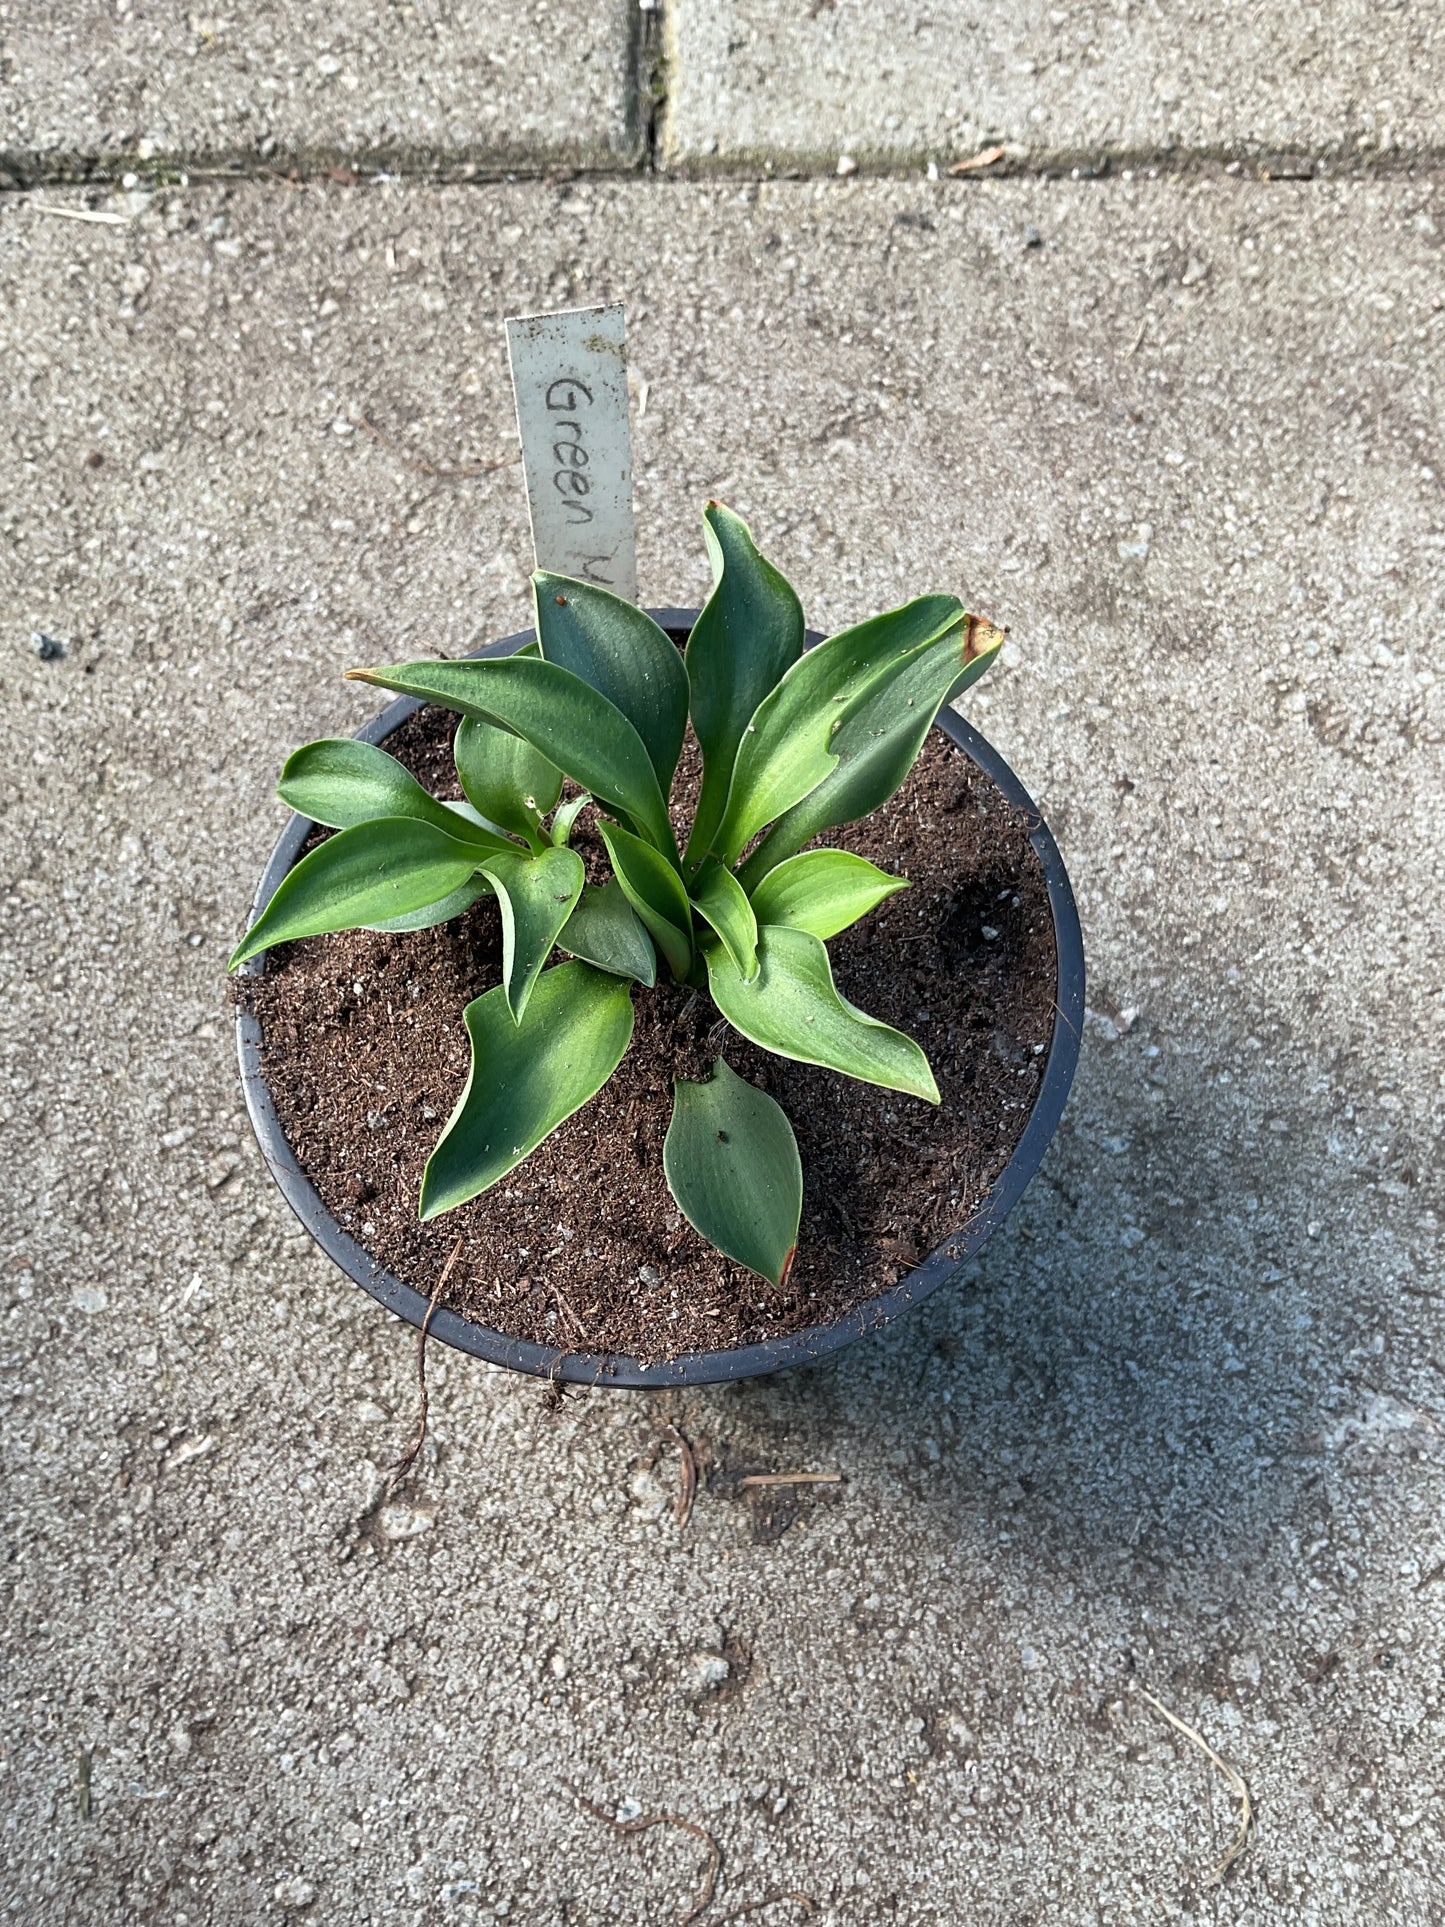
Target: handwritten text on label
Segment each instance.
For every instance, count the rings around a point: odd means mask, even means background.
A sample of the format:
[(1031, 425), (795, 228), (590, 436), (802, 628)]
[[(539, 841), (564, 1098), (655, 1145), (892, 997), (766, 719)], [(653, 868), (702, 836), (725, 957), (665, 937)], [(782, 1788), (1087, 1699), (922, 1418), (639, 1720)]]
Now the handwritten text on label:
[(537, 566), (594, 581), (634, 601), (637, 594), (623, 310), (618, 306), (510, 319), (507, 332)]

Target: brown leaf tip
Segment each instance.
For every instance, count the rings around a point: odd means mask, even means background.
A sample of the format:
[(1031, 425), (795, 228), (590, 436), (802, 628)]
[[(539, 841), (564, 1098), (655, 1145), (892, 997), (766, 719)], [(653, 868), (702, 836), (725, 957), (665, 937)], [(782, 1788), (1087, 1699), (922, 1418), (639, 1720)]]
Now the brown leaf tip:
[(963, 661), (966, 666), (982, 655), (1002, 645), (1008, 629), (994, 624), (986, 618), (970, 615), (966, 619), (964, 640)]

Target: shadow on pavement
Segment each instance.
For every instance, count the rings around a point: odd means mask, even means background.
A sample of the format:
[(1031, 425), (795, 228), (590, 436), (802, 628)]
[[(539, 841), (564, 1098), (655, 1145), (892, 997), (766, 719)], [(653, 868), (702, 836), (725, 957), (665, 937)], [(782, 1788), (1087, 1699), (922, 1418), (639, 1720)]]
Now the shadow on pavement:
[[(1255, 1087), (1243, 1112), (1235, 1087), (1208, 1085), (1162, 1098), (1131, 1076), (1127, 1060), (1087, 1051), (1071, 1110), (1042, 1171), (1009, 1221), (960, 1279), (886, 1332), (814, 1370), (729, 1391), (714, 1408), (728, 1430), (771, 1434), (770, 1449), (848, 1468), (852, 1478), (875, 1486), (887, 1514), (922, 1506), (971, 1541), (1011, 1543), (1016, 1554), (1076, 1570), (1080, 1561), (1130, 1550), (1231, 1562), (1261, 1549), (1307, 1505), (1306, 1488), (1318, 1478), (1323, 1405), (1340, 1380), (1339, 1257), (1328, 1234), (1331, 1205), (1319, 1127), (1294, 1129), (1297, 1095)], [(1268, 1129), (1274, 1116), (1290, 1117), (1287, 1133)]]

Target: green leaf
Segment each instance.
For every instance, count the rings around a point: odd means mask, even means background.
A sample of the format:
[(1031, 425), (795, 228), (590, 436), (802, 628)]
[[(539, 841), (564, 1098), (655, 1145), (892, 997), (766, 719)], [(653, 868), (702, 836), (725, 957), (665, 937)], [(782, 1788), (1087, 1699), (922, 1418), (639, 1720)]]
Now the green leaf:
[(540, 969), (581, 894), (586, 874), (581, 857), (572, 850), (546, 846), (535, 858), (518, 852), (492, 857), (483, 867), (496, 892), (501, 910), (503, 933), (503, 976), (507, 999), (515, 1020), (520, 1023)]
[(767, 873), (752, 894), (752, 907), (758, 922), (804, 930), (825, 941), (865, 916), (887, 897), (909, 886), (908, 879), (889, 875), (855, 853), (837, 849), (820, 849), (793, 856)]
[(703, 753), (704, 775), (686, 859), (691, 870), (708, 851), (725, 809), (739, 742), (756, 708), (803, 653), (804, 623), (799, 598), (782, 575), (759, 555), (746, 524), (719, 503), (710, 501), (704, 513), (704, 526), (716, 586), (692, 631), (685, 654), (692, 722)]
[(667, 805), (646, 749), (633, 726), (610, 701), (562, 666), (523, 655), (504, 658), (416, 662), (383, 668), (347, 671), (348, 678), (409, 694), (512, 730), (604, 803), (635, 821), (654, 846), (671, 860), (677, 855)]
[[(464, 798), (452, 799), (438, 799), (449, 814), (444, 826), (449, 833), (465, 836), (468, 841), (479, 840), (484, 835), (489, 842), (507, 850), (514, 850), (519, 847), (514, 837), (500, 833), (497, 825), (484, 820), (472, 804)], [(466, 827), (458, 829), (458, 821)]]
[(277, 792), (279, 798), (300, 815), (340, 831), (383, 817), (408, 817), (433, 824), (450, 835), (494, 849), (510, 847), (503, 837), (466, 821), (433, 796), (395, 759), (377, 746), (351, 738), (318, 740), (297, 750), (286, 762)]
[(860, 698), (917, 652), (957, 633), (961, 667), (965, 611), (955, 596), (926, 596), (838, 633), (818, 645), (793, 666), (752, 717), (741, 741), (723, 822), (713, 840), (714, 852), (731, 864), (757, 832), (815, 789), (835, 767), (834, 737)]
[(649, 933), (625, 896), (615, 878), (602, 887), (587, 885), (557, 940), (561, 949), (613, 974), (634, 979), (650, 989), (656, 984), (656, 956)]
[(759, 928), (759, 975), (748, 984), (721, 945), (708, 945), (706, 956), (711, 994), (721, 1013), (745, 1037), (780, 1056), (837, 1070), (856, 1079), (939, 1102), (939, 1093), (924, 1053), (913, 1040), (854, 1007), (836, 992), (824, 943), (808, 932), (768, 925)]
[(594, 800), (585, 789), (571, 800), (557, 808), (550, 830), (551, 842), (560, 847), (567, 847), (577, 819), (583, 809)]
[(737, 1075), (719, 1058), (707, 1083), (676, 1081), (674, 1110), (664, 1144), (664, 1169), (673, 1195), (691, 1225), (719, 1251), (781, 1287), (796, 1254), (803, 1190), (801, 1162), (790, 1122), (773, 1099)]
[(863, 818), (892, 797), (910, 771), (941, 707), (971, 685), (992, 665), (1005, 633), (979, 618), (966, 618), (961, 655), (954, 637), (916, 653), (864, 695), (832, 740), (839, 764), (821, 784), (779, 819), (738, 873), (751, 894), (766, 873), (823, 831)]
[(375, 924), (436, 903), (463, 886), (486, 859), (488, 853), (427, 823), (406, 816), (376, 819), (341, 831), (308, 853), (283, 879), (269, 903), (230, 958), (230, 969), (278, 942)]
[(743, 978), (750, 981), (757, 971), (757, 923), (753, 909), (736, 878), (712, 857), (704, 860), (691, 889), (692, 905), (718, 935)]
[(531, 842), (537, 836), (540, 820), (555, 807), (563, 781), (561, 771), (522, 737), (473, 716), (464, 716), (457, 727), (454, 744), (455, 764), (467, 799), (483, 818)]
[(538, 570), (532, 577), (542, 658), (570, 670), (613, 703), (632, 724), (647, 750), (663, 793), (669, 790), (684, 736), (688, 710), (688, 681), (681, 655), (669, 637), (643, 610), (609, 591), (578, 580)]
[(501, 985), (468, 1003), (463, 1015), (472, 1048), (471, 1067), (463, 1094), (425, 1168), (419, 1215), (424, 1222), (458, 1206), (488, 1188), (525, 1159), (553, 1130), (593, 1097), (615, 1070), (631, 1039), (633, 1020), (630, 990), (624, 981), (573, 961), (544, 972), (537, 981), (522, 1023), (514, 1023)]
[(491, 892), (492, 886), (485, 876), (478, 875), (434, 903), (410, 912), (362, 927), (382, 933), (408, 933), (432, 927), (462, 914), (481, 898)]
[(597, 826), (606, 845), (618, 883), (664, 957), (674, 977), (682, 981), (692, 965), (691, 915), (688, 897), (678, 872), (650, 845), (616, 825), (599, 818)]

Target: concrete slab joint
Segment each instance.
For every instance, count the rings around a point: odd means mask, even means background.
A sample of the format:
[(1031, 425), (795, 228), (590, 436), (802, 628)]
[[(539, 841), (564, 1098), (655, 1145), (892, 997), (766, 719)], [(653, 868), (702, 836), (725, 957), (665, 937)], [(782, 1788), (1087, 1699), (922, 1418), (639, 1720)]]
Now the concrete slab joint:
[(0, 0), (0, 168), (14, 185), (120, 171), (376, 172), (469, 178), (570, 168), (841, 172), (950, 166), (1001, 148), (994, 165), (1032, 170), (1243, 158), (1292, 165), (1377, 166), (1445, 155), (1445, 11), (1340, 0), (1326, 12), (1275, 4), (1157, 10), (1078, 0), (1046, 10), (994, 0), (902, 14), (885, 0), (653, 0), (597, 0), (587, 8), (557, 0), (365, 0), (342, 16), (315, 0), (260, 0), (243, 8), (183, 8), (177, 0)]

